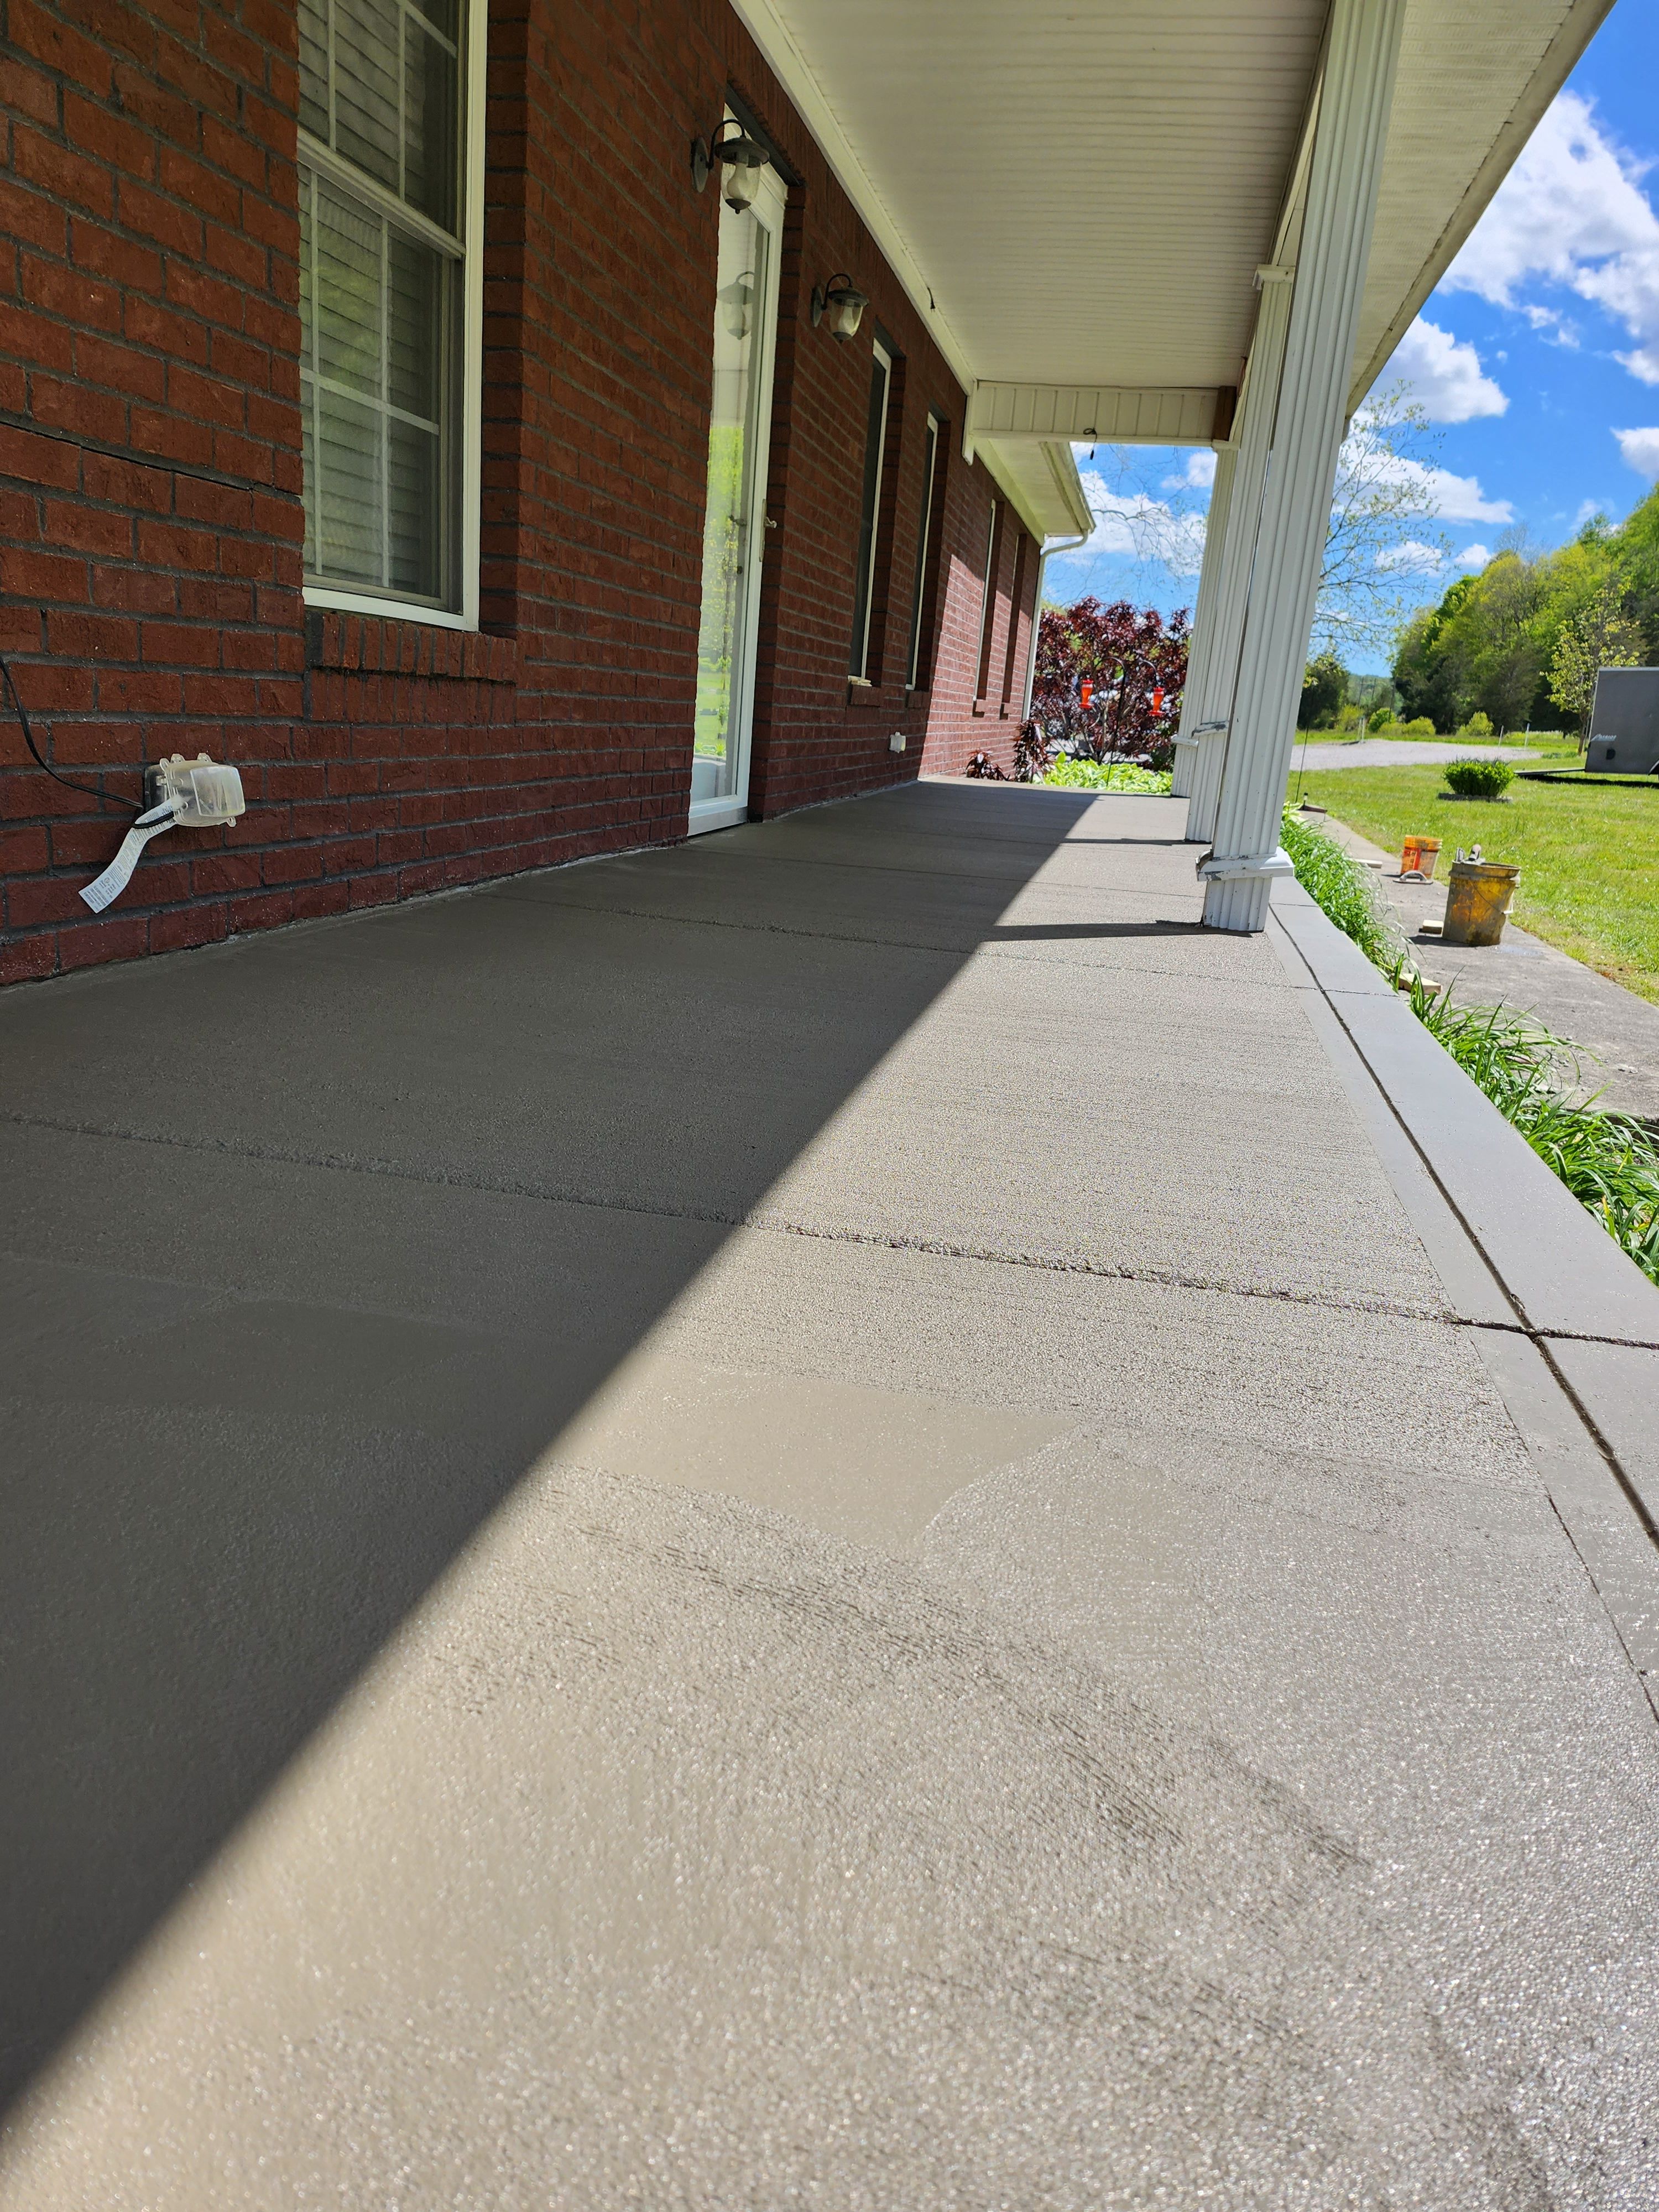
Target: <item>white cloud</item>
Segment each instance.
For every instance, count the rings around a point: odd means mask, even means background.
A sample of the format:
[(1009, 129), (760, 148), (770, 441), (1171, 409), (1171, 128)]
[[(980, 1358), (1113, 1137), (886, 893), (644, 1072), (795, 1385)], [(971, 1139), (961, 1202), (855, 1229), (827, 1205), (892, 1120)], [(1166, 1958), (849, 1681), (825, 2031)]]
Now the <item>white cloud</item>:
[(1086, 501), (1095, 518), (1095, 532), (1079, 553), (1103, 553), (1162, 562), (1178, 575), (1196, 575), (1201, 563), (1206, 527), (1204, 515), (1176, 513), (1170, 505), (1143, 492), (1124, 493), (1111, 491), (1104, 477), (1095, 472), (1082, 472), (1081, 480)]
[(1400, 455), (1390, 461), (1385, 473), (1395, 482), (1409, 483), (1420, 490), (1425, 502), (1437, 519), (1452, 522), (1509, 523), (1514, 520), (1511, 502), (1487, 498), (1476, 477), (1459, 476), (1447, 470)]
[(1602, 307), (1637, 341), (1632, 350), (1616, 356), (1641, 381), (1659, 385), (1659, 219), (1641, 185), (1648, 167), (1611, 141), (1599, 128), (1589, 101), (1566, 91), (1547, 110), (1509, 176), (1443, 280), (1445, 289), (1473, 291), (1494, 304), (1520, 308), (1536, 327), (1563, 344), (1577, 344), (1577, 332), (1552, 307), (1516, 299), (1516, 288), (1532, 279), (1560, 285)]
[(1580, 327), (1558, 311), (1539, 304), (1528, 302), (1522, 305), (1521, 311), (1533, 329), (1547, 342), (1565, 349), (1578, 350), (1581, 342)]
[(1614, 429), (1613, 434), (1618, 441), (1623, 459), (1630, 468), (1650, 479), (1659, 478), (1659, 427)]
[(1582, 501), (1571, 520), (1571, 528), (1575, 534), (1592, 520), (1606, 513), (1610, 502), (1588, 497)]
[(1389, 374), (1407, 383), (1411, 395), (1432, 422), (1452, 423), (1504, 413), (1509, 404), (1507, 396), (1483, 370), (1474, 345), (1455, 340), (1450, 332), (1420, 318), (1411, 325), (1394, 355)]
[(1483, 569), (1492, 557), (1489, 547), (1481, 543), (1472, 543), (1455, 556), (1449, 556), (1442, 548), (1415, 539), (1408, 539), (1377, 553), (1376, 566), (1386, 573), (1435, 573), (1449, 568), (1455, 573)]
[(1441, 549), (1419, 540), (1407, 540), (1377, 552), (1376, 566), (1384, 572), (1420, 572), (1438, 570), (1445, 558)]
[(1207, 489), (1213, 485), (1218, 456), (1212, 448), (1198, 448), (1189, 453), (1182, 471), (1162, 479), (1165, 489)]

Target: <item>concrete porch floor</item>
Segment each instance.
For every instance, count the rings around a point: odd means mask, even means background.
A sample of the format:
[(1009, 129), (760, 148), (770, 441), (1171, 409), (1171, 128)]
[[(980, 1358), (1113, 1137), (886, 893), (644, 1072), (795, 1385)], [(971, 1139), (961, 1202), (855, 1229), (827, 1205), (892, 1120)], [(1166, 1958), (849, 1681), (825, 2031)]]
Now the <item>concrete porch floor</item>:
[(5, 1240), (5, 2046), (17, 2101), (0, 2173), (4, 2212), (76, 2207), (1628, 2207), (1650, 2201), (1659, 2149), (1659, 1733), (1647, 1694), (1659, 1580), (1641, 1515), (1659, 1299), (1610, 1247), (1561, 1260), (1562, 1314), (1527, 1309), (1520, 1275), (1575, 1227), (1454, 1090), (1415, 1126), (1396, 1008), (1305, 904), (1260, 939), (1204, 933), (1179, 804), (927, 784), (696, 842), (11, 994), (0, 1006)]

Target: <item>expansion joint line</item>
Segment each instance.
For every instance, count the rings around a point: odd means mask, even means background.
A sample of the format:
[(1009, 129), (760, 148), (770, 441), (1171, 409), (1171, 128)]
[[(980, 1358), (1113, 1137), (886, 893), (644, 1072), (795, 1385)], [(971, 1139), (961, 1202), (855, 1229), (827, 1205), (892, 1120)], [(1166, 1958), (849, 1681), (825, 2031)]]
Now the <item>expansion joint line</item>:
[[(1511, 1323), (1477, 1322), (1442, 1306), (1350, 1293), (1256, 1282), (1063, 1253), (1009, 1249), (945, 1237), (805, 1220), (765, 1207), (737, 1210), (698, 1206), (445, 1167), (320, 1152), (223, 1138), (167, 1133), (106, 1122), (8, 1110), (0, 1119), (11, 1126), (301, 1168), (528, 1200), (533, 1202), (802, 1238), (808, 1241), (951, 1259), (1037, 1273), (1123, 1282), (1456, 1329), (1485, 1329), (1529, 1338), (1547, 1352), (1546, 1340), (1522, 1317)], [(1556, 1331), (1558, 1340), (1659, 1350), (1615, 1338)]]

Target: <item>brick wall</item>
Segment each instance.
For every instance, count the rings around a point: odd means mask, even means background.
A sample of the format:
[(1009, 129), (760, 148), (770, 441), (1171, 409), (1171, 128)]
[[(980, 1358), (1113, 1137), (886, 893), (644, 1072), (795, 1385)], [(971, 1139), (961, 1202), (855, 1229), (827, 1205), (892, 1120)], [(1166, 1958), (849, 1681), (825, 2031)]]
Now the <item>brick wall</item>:
[[(6, 0), (0, 66), (0, 638), (50, 760), (103, 797), (68, 791), (33, 766), (14, 724), (0, 733), (1, 978), (30, 977), (684, 834), (694, 690), (718, 196), (690, 188), (688, 141), (716, 123), (729, 85), (752, 106), (794, 170), (783, 260), (750, 800), (763, 814), (1007, 752), (1028, 616), (1007, 653), (1018, 533), (1004, 532), (988, 702), (973, 702), (989, 479), (960, 458), (963, 395), (725, 0), (493, 2), (487, 115), (482, 637), (398, 619), (306, 613), (300, 589), (295, 26), (292, 0)], [(158, 839), (120, 902), (93, 920), (76, 893), (113, 851), (146, 760), (204, 750), (240, 765), (250, 811), (234, 829)], [(878, 325), (896, 348), (868, 689), (847, 680), (871, 341)], [(926, 690), (904, 690), (927, 410), (944, 420)], [(807, 316), (812, 284), (844, 268), (872, 298), (858, 338), (840, 344)]]
[[(178, 750), (278, 763), (301, 702), (301, 636), (293, 21), (283, 6), (127, 8), (116, 0), (58, 9), (8, 0), (0, 70), (6, 157), (0, 173), (0, 640), (58, 766), (99, 788), (137, 797), (141, 762)], [(12, 726), (0, 744), (6, 930), (0, 972), (7, 978), (200, 941), (231, 926), (235, 904), (222, 878), (225, 833), (180, 837), (145, 866), (143, 896), (94, 921), (75, 892), (114, 849), (118, 810), (55, 785), (32, 766)]]

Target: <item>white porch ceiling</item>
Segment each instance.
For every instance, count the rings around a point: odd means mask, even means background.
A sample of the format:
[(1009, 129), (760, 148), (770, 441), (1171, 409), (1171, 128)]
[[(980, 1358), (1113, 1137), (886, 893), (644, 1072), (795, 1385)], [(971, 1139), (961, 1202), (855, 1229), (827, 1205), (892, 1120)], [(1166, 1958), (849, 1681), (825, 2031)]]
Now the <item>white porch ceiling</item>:
[[(1279, 246), (1317, 73), (1328, 0), (738, 0), (735, 2), (964, 383), (1209, 392), (1237, 385), (1255, 313), (1254, 271)], [(1355, 398), (1361, 396), (1486, 202), (1612, 0), (1410, 0), (1355, 367)]]

